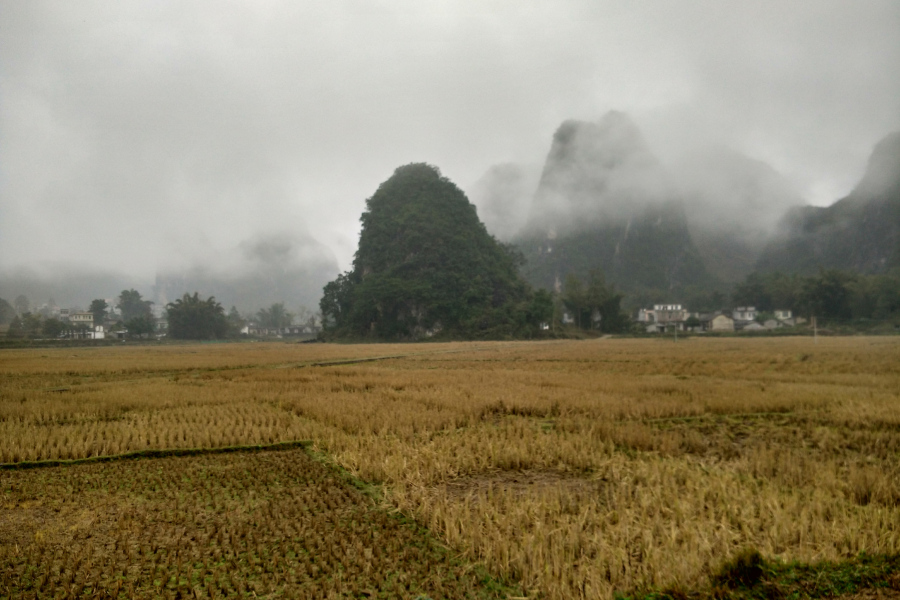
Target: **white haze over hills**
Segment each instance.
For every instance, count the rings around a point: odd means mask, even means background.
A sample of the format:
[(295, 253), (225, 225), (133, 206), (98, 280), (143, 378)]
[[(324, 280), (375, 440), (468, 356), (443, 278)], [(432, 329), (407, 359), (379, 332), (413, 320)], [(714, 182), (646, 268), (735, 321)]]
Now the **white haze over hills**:
[(471, 197), (490, 232), (505, 241), (537, 233), (559, 235), (637, 216), (648, 206), (675, 200), (682, 205), (691, 235), (710, 273), (726, 282), (740, 281), (749, 273), (789, 208), (805, 203), (789, 181), (770, 166), (721, 146), (694, 148), (664, 166), (632, 119), (622, 112), (612, 111), (596, 122), (565, 121), (556, 132), (539, 182), (525, 176), (535, 170), (510, 164), (491, 167), (471, 190)]
[[(746, 167), (728, 181), (680, 181), (679, 172), (691, 173), (689, 155), (702, 148), (723, 147), (771, 166), (809, 203), (824, 206), (847, 194), (861, 178), (874, 143), (900, 126), (900, 4), (894, 0), (760, 0), (755, 2), (566, 0), (538, 3), (492, 0), (336, 2), (327, 0), (247, 2), (136, 0), (131, 2), (31, 0), (0, 2), (0, 295), (75, 306), (134, 287), (157, 303), (192, 285), (250, 311), (253, 303), (314, 303), (327, 270), (332, 278), (352, 263), (366, 199), (402, 164), (428, 162), (470, 193), (488, 227), (503, 239), (516, 235), (528, 216), (554, 132), (568, 119), (595, 124), (613, 108), (630, 116), (685, 204), (691, 227), (744, 215), (740, 235), (768, 224), (768, 205), (745, 207)], [(246, 254), (246, 245), (271, 236), (277, 246), (287, 231), (291, 250), (266, 260)], [(493, 164), (508, 165), (484, 175)]]
[(262, 233), (241, 243), (216, 261), (208, 261), (212, 266), (192, 264), (159, 272), (152, 287), (155, 300), (163, 305), (186, 294), (202, 289), (206, 295), (212, 295), (226, 307), (235, 306), (243, 310), (254, 312), (275, 302), (285, 302), (289, 311), (300, 308), (317, 309), (323, 286), (330, 281), (338, 270), (337, 262), (331, 250), (310, 236), (288, 231)]
[(525, 165), (506, 163), (492, 166), (467, 192), (468, 197), (478, 209), (478, 215), (490, 233), (502, 241), (508, 242), (525, 226), (528, 216), (533, 195), (540, 179), (541, 169), (540, 165)]

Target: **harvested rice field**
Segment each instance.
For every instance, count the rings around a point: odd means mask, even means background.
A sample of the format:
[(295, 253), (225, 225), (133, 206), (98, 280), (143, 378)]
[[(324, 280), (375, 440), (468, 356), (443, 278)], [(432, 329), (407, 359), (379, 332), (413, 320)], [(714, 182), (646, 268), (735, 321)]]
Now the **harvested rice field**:
[(898, 597), (900, 569), (900, 338), (849, 338), (657, 339), (395, 345), (346, 345), (258, 343), (12, 350), (0, 352), (0, 597), (281, 597), (486, 598), (741, 597)]

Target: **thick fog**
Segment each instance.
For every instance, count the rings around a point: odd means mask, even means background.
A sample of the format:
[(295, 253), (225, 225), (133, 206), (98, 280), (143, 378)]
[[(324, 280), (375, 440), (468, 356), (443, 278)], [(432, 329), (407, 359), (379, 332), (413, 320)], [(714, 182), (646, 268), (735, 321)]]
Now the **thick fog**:
[(513, 230), (506, 220), (526, 217), (478, 196), (478, 185), (494, 165), (527, 165), (517, 174), (506, 171), (511, 186), (532, 187), (558, 127), (566, 118), (595, 122), (613, 108), (630, 115), (663, 165), (691, 172), (690, 160), (715, 147), (765, 165), (790, 197), (823, 206), (848, 193), (861, 177), (874, 144), (900, 126), (900, 4), (895, 1), (621, 2), (571, 1), (528, 3), (510, 1), (378, 2), (72, 2), (0, 2), (0, 297), (16, 295), (14, 281), (76, 279), (80, 272), (137, 285), (155, 300), (171, 281), (246, 280), (259, 287), (279, 264), (286, 277), (308, 281), (312, 289), (351, 264), (365, 200), (402, 163), (429, 161), (472, 195), (486, 219)]

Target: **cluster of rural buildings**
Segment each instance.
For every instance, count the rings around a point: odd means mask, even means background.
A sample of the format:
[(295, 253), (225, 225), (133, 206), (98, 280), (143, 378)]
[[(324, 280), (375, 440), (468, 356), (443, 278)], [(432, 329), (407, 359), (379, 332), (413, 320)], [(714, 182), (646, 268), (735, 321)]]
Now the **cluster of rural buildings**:
[(271, 327), (260, 325), (254, 322), (249, 322), (240, 329), (240, 334), (251, 337), (272, 337), (303, 336), (316, 335), (321, 329), (318, 325), (314, 324), (300, 325), (293, 325), (282, 327)]
[[(110, 308), (102, 322), (95, 322), (95, 317), (92, 312), (75, 309), (61, 308), (48, 303), (37, 307), (35, 312), (46, 318), (57, 319), (65, 324), (69, 325), (59, 337), (66, 339), (104, 339), (108, 337), (123, 338), (127, 335), (127, 331), (122, 322), (122, 316), (112, 307), (116, 304), (114, 299), (107, 299), (106, 303)], [(168, 323), (165, 310), (154, 306), (152, 310), (152, 316), (157, 334), (163, 334), (167, 331)]]
[[(117, 300), (107, 299), (108, 312), (102, 322), (96, 322), (92, 312), (76, 309), (61, 308), (50, 303), (35, 307), (35, 313), (46, 319), (56, 319), (67, 325), (59, 337), (66, 339), (92, 339), (125, 338), (129, 332), (122, 322), (122, 316), (114, 307)], [(262, 325), (252, 319), (244, 323), (239, 331), (242, 336), (251, 337), (295, 337), (314, 336), (320, 331), (321, 327), (317, 319), (313, 318), (303, 325), (292, 324), (287, 326), (275, 327)], [(158, 336), (165, 335), (168, 329), (167, 314), (165, 308), (154, 304), (151, 308), (155, 329), (154, 335)]]
[(650, 309), (639, 309), (635, 320), (645, 326), (647, 333), (660, 333), (668, 330), (704, 332), (755, 331), (773, 330), (784, 327), (791, 327), (806, 322), (802, 317), (793, 317), (791, 309), (775, 310), (768, 314), (766, 319), (760, 320), (760, 312), (754, 306), (738, 307), (730, 311), (718, 311), (711, 313), (690, 312), (680, 304), (659, 304)]

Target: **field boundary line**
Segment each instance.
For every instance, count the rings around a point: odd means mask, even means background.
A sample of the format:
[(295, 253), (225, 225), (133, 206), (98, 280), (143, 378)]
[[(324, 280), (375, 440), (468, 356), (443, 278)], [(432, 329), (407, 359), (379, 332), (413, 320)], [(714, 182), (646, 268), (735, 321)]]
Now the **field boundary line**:
[(729, 413), (708, 413), (700, 415), (682, 416), (664, 417), (645, 419), (624, 419), (619, 422), (640, 422), (649, 423), (660, 422), (683, 421), (708, 420), (719, 418), (727, 419), (730, 418), (762, 418), (776, 416), (796, 416), (798, 413), (794, 411), (774, 412), (768, 412)]
[[(440, 350), (428, 351), (370, 357), (354, 358), (312, 362), (290, 364), (282, 366), (276, 366), (271, 368), (298, 368), (315, 367), (338, 366), (343, 365), (394, 359), (398, 359), (422, 356), (472, 352), (481, 352), (497, 348), (480, 346), (475, 348)], [(501, 343), (499, 347), (504, 348), (513, 344), (505, 344)]]
[(49, 467), (72, 466), (82, 464), (100, 463), (147, 458), (156, 458), (218, 454), (241, 452), (252, 452), (282, 450), (297, 448), (307, 448), (314, 443), (310, 440), (296, 440), (263, 445), (247, 445), (201, 448), (181, 448), (153, 449), (134, 451), (119, 454), (95, 456), (76, 459), (57, 459), (34, 461), (24, 461), (12, 463), (0, 463), (0, 471), (20, 470)]

